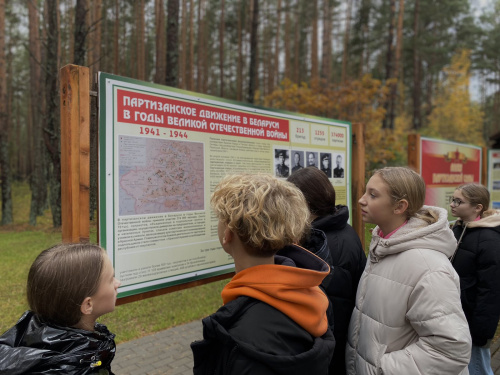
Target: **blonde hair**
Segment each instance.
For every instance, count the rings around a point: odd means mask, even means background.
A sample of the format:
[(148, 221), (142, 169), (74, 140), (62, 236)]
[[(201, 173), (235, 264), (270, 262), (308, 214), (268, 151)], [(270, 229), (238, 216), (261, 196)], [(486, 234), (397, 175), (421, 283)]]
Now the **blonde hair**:
[(211, 205), (218, 219), (225, 223), (232, 232), (236, 234), (247, 247), (253, 256), (272, 256), (284, 246), (299, 242), (309, 229), (309, 210), (304, 197), (300, 190), (291, 183), (283, 181), (266, 174), (233, 174), (225, 177), (216, 187), (211, 199)]
[(486, 187), (480, 184), (474, 183), (468, 183), (459, 186), (456, 190), (460, 190), (463, 196), (468, 200), (471, 205), (477, 205), (481, 204), (483, 208), (480, 213), (481, 218), (483, 214), (488, 208), (490, 203), (490, 194)]
[(424, 204), (426, 189), (424, 180), (417, 172), (405, 167), (386, 167), (375, 172), (374, 175), (377, 174), (385, 181), (388, 186), (389, 192), (395, 203), (404, 199), (409, 203), (406, 212), (407, 219), (414, 217), (424, 220), (430, 224), (436, 222), (438, 218), (435, 213), (422, 208)]

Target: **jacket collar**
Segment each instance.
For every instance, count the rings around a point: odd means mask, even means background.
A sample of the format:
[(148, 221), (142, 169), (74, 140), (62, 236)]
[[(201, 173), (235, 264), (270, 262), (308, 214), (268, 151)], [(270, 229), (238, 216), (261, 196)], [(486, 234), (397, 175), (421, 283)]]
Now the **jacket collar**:
[(422, 210), (426, 210), (434, 213), (437, 217), (437, 221), (431, 224), (417, 217), (409, 218), (409, 222), (388, 239), (382, 239), (379, 235), (379, 227), (377, 226), (372, 233), (372, 240), (370, 246), (370, 257), (372, 261), (378, 261), (379, 258), (389, 255), (400, 253), (408, 250), (417, 248), (434, 250), (444, 253), (448, 258), (453, 255), (456, 245), (456, 240), (452, 231), (448, 226), (447, 211), (442, 208), (430, 206), (423, 206)]

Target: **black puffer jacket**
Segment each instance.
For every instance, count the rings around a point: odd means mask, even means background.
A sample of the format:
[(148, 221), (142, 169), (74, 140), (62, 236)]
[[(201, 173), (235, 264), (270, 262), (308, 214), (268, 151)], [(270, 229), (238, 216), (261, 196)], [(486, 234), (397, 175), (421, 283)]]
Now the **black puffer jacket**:
[(23, 374), (39, 375), (44, 374), (70, 374), (74, 375), (99, 374), (112, 374), (110, 365), (115, 355), (116, 347), (114, 340), (115, 335), (109, 332), (104, 325), (97, 323), (93, 332), (72, 328), (65, 328), (44, 324), (32, 311), (26, 311), (15, 326), (10, 329), (0, 337), (0, 373), (12, 375)]
[(329, 252), (327, 258), (317, 253), (331, 266), (331, 275), (324, 280), (322, 284), (332, 304), (334, 321), (333, 333), (336, 341), (336, 346), (330, 369), (330, 374), (345, 374), (345, 349), (347, 338), (347, 332), (350, 319), (354, 306), (358, 284), (366, 264), (366, 256), (363, 250), (359, 237), (353, 228), (348, 224), (349, 214), (348, 207), (341, 205), (336, 205), (336, 213), (315, 219), (312, 224), (313, 228), (323, 231), (326, 235)]
[(285, 315), (270, 305), (250, 297), (241, 296), (220, 308), (215, 314), (203, 319), (203, 341), (197, 341), (191, 344), (194, 358), (194, 375), (212, 374), (223, 375), (282, 375), (327, 374), (329, 361), (335, 344), (332, 333), (329, 329), (322, 337), (314, 337)]
[(453, 228), (454, 235), (459, 242), (458, 247), (452, 262), (460, 278), (461, 298), (462, 306), (469, 325), (473, 343), (477, 346), (484, 346), (494, 335), (500, 318), (500, 211), (486, 211), (482, 220), (465, 223), (458, 219)]

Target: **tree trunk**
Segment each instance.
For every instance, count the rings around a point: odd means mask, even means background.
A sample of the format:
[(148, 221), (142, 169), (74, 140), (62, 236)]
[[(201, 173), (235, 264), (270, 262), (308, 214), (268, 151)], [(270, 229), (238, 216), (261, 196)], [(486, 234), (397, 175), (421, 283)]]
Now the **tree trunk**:
[[(369, 59), (370, 57), (369, 46), (367, 42), (368, 38), (370, 11), (371, 5), (369, 0), (362, 0), (361, 4), (361, 8), (359, 12), (360, 16), (360, 20), (361, 44), (361, 49), (359, 69), (359, 78), (362, 78), (365, 73), (369, 71)], [(364, 67), (366, 63), (366, 68)]]
[[(281, 8), (282, 0), (278, 0), (277, 7), (277, 17), (276, 34), (275, 41), (274, 58), (273, 85), (280, 85), (279, 70), (279, 50), (280, 40), (281, 20), (281, 16), (282, 10)], [(271, 93), (274, 89), (274, 86), (270, 87)]]
[(396, 50), (394, 66), (394, 76), (399, 79), (400, 75), (400, 67), (403, 42), (403, 26), (404, 16), (405, 0), (399, 0), (398, 21), (397, 29)]
[(346, 20), (344, 37), (343, 50), (342, 68), (341, 77), (341, 81), (343, 84), (347, 80), (348, 46), (349, 46), (350, 32), (351, 11), (352, 5), (352, 0), (348, 0), (347, 4), (346, 15)]
[(59, 39), (58, 8), (58, 0), (46, 0), (47, 12), (47, 28), (46, 57), (45, 70), (46, 74), (45, 91), (46, 102), (45, 119), (44, 140), (51, 162), (49, 181), (49, 196), (52, 213), (53, 225), (56, 229), (61, 226), (61, 174), (60, 151), (60, 133), (59, 110), (58, 79), (59, 65), (58, 67), (59, 55), (58, 43)]
[[(404, 0), (399, 0), (398, 22), (397, 29), (397, 33), (395, 53), (394, 72), (393, 76), (397, 78), (397, 82), (391, 89), (391, 99), (392, 103), (390, 109), (391, 111), (389, 115), (392, 128), (394, 128), (394, 123), (396, 108), (398, 100), (398, 87), (402, 86), (398, 84), (402, 81), (403, 76), (402, 72), (401, 59), (403, 40), (403, 32), (404, 10)], [(400, 101), (402, 106), (404, 104)]]
[(137, 70), (136, 77), (140, 80), (146, 80), (145, 57), (145, 42), (146, 44), (145, 35), (145, 23), (144, 4), (144, 0), (140, 0), (135, 4), (137, 5), (136, 24), (136, 36), (137, 66)]
[(119, 1), (115, 0), (114, 4), (115, 20), (114, 27), (113, 32), (114, 30), (113, 51), (113, 70), (114, 74), (118, 74), (120, 73), (119, 66), (119, 35), (120, 35), (119, 31), (120, 19), (119, 14), (120, 16)]
[(179, 66), (178, 62), (179, 58), (179, 47), (178, 43), (179, 25), (179, 0), (168, 0), (167, 19), (167, 46), (166, 65), (167, 69), (166, 74), (166, 85), (174, 87), (177, 87), (178, 83), (178, 72)]
[(418, 46), (419, 30), (419, 4), (420, 0), (415, 0), (414, 19), (414, 23), (413, 58), (413, 81), (414, 85), (413, 90), (413, 129), (417, 130), (421, 128), (422, 122), (420, 109), (421, 103), (421, 95), (420, 72), (420, 63)]
[(189, 90), (194, 90), (194, 48), (195, 44), (194, 37), (194, 16), (195, 12), (194, 7), (194, 0), (190, 0), (190, 4), (189, 27), (189, 58), (188, 69), (186, 77), (187, 82), (186, 87)]
[(293, 81), (299, 84), (300, 82), (299, 64), (300, 46), (300, 34), (299, 32), (301, 28), (301, 19), (305, 16), (300, 14), (300, 0), (297, 1), (295, 8), (295, 16), (294, 39), (294, 45), (293, 68)]
[(166, 65), (165, 58), (166, 60), (165, 39), (165, 15), (163, 3), (163, 0), (155, 0), (155, 14), (156, 54), (155, 74), (154, 78), (154, 82), (163, 84), (165, 81)]
[(76, 0), (75, 14), (74, 49), (73, 57), (74, 56), (73, 64), (82, 66), (85, 65), (86, 49), (86, 38), (88, 34), (89, 30), (87, 19), (88, 14), (89, 10), (87, 7), (87, 0)]
[(221, 14), (219, 32), (219, 59), (220, 81), (220, 97), (224, 97), (224, 32), (225, 20), (224, 15), (225, 1), (221, 0)]
[[(395, 10), (395, 0), (390, 0), (390, 4), (389, 25), (387, 42), (386, 63), (386, 80), (392, 79), (393, 75), (393, 46), (394, 32)], [(386, 115), (383, 122), (383, 128), (388, 129), (393, 129), (393, 123), (391, 123), (390, 112), (391, 114), (393, 101), (392, 94), (392, 86), (391, 88), (390, 95), (384, 106), (386, 110)]]
[(203, 75), (204, 70), (203, 69), (204, 66), (203, 55), (204, 57), (203, 50), (206, 47), (203, 42), (204, 38), (203, 39), (204, 21), (204, 6), (205, 0), (199, 0), (198, 9), (198, 42), (197, 49), (198, 53), (197, 60), (197, 83), (196, 87), (198, 92), (203, 92), (203, 81), (205, 78)]
[(10, 167), (9, 154), (9, 120), (7, 114), (7, 82), (6, 69), (5, 46), (5, 35), (6, 31), (5, 22), (5, 15), (6, 7), (5, 0), (0, 0), (0, 170), (1, 188), (2, 214), (1, 225), (11, 224), (13, 220)]
[(40, 27), (39, 22), (40, 16), (37, 9), (32, 1), (28, 1), (29, 27), (30, 82), (30, 120), (32, 132), (27, 135), (32, 139), (33, 157), (32, 163), (33, 167), (30, 179), (31, 197), (30, 215), (29, 220), (30, 225), (36, 225), (37, 216), (42, 215), (47, 201), (47, 183), (45, 171), (46, 165), (45, 151), (43, 141), (43, 128), (40, 97), (42, 97), (41, 82), (42, 82), (41, 59)]
[(324, 7), (323, 11), (324, 15), (323, 32), (323, 40), (322, 57), (321, 78), (328, 82), (329, 82), (331, 78), (332, 62), (332, 46), (331, 42), (332, 38), (332, 18), (331, 13), (330, 0), (324, 0)]
[(253, 0), (253, 7), (252, 22), (250, 40), (250, 55), (249, 78), (249, 85), (247, 99), (248, 103), (253, 103), (256, 90), (258, 61), (257, 57), (258, 49), (258, 36), (259, 14), (259, 0)]
[(89, 40), (90, 44), (90, 54), (89, 59), (90, 75), (91, 73), (90, 80), (91, 84), (94, 79), (93, 76), (100, 70), (101, 50), (102, 24), (102, 0), (93, 0), (90, 15), (91, 15), (90, 26), (92, 30)]
[(312, 24), (311, 50), (311, 81), (317, 81), (319, 77), (318, 60), (318, 0), (312, 0), (313, 15)]
[(236, 85), (236, 98), (239, 102), (243, 100), (243, 30), (245, 22), (244, 21), (246, 0), (240, 0), (238, 7), (237, 39), (238, 47), (237, 70)]
[(179, 88), (186, 89), (186, 63), (188, 50), (187, 37), (187, 27), (188, 23), (187, 16), (187, 0), (182, 0), (181, 31), (181, 39), (179, 47), (180, 47), (179, 60)]
[[(90, 168), (89, 172), (90, 176), (89, 207), (89, 214), (90, 220), (94, 220), (94, 215), (97, 211), (98, 197), (98, 162), (97, 158), (98, 150), (98, 108), (97, 97), (90, 97), (90, 125), (89, 129), (90, 137)], [(90, 24), (93, 30), (90, 38), (90, 75), (89, 79), (90, 89), (94, 91), (98, 91), (97, 77), (101, 64), (101, 47), (102, 25), (102, 0), (95, 0), (92, 2), (93, 6), (91, 10), (91, 20)]]
[(285, 68), (284, 77), (290, 79), (291, 79), (291, 68), (290, 43), (289, 39), (290, 31), (290, 14), (289, 10), (290, 8), (290, 0), (286, 0), (285, 25), (284, 49), (285, 53)]

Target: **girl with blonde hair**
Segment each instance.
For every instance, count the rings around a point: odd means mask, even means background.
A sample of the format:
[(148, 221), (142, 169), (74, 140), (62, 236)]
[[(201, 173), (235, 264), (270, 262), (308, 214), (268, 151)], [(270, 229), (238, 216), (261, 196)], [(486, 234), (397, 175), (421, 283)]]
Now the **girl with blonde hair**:
[(350, 321), (346, 351), (347, 374), (395, 374), (416, 375), (468, 374), (467, 365), (470, 355), (471, 340), (466, 320), (460, 304), (459, 279), (448, 259), (453, 254), (456, 242), (447, 220), (447, 211), (439, 207), (424, 206), (425, 184), (421, 176), (408, 168), (392, 167), (376, 171), (367, 184), (365, 193), (359, 201), (364, 222), (376, 224), (372, 234), (368, 261), (358, 287), (355, 307)]

